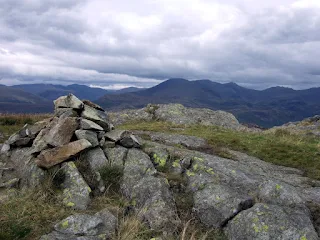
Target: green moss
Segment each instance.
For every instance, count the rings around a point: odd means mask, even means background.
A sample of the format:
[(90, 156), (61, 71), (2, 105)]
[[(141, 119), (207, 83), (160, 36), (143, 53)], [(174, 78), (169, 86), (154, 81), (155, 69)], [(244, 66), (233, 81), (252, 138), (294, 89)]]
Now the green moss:
[(282, 187), (280, 186), (282, 185), (276, 184), (276, 190), (279, 191)]

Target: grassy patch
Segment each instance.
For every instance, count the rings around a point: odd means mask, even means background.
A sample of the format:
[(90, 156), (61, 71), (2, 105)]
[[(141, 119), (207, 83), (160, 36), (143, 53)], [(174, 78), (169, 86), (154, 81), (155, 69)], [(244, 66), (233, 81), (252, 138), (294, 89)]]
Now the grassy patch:
[(119, 192), (120, 188), (120, 185), (123, 174), (123, 170), (122, 168), (117, 166), (113, 166), (107, 165), (99, 170), (100, 175), (106, 186), (108, 190), (110, 190), (113, 192)]
[[(4, 142), (7, 138), (13, 134), (18, 131), (26, 124), (33, 124), (39, 121), (43, 120), (52, 116), (53, 115), (47, 114), (0, 114), (0, 139), (0, 143)], [(2, 133), (3, 137), (1, 137)]]
[(214, 149), (228, 148), (229, 149), (241, 151), (257, 157), (265, 161), (280, 165), (297, 168), (303, 170), (308, 177), (320, 180), (320, 141), (316, 137), (291, 134), (287, 131), (277, 131), (274, 133), (256, 133), (240, 132), (213, 126), (203, 126), (199, 125), (187, 126), (179, 126), (164, 122), (151, 122), (129, 123), (121, 126), (121, 128), (131, 130), (141, 130), (174, 133), (200, 137), (206, 139), (211, 147)]

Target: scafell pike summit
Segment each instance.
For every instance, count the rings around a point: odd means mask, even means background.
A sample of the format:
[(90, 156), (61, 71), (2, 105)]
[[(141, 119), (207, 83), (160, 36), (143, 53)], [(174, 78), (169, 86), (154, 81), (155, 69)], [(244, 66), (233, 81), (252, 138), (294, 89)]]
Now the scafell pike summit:
[[(151, 239), (155, 240), (188, 239), (273, 240), (319, 240), (320, 224), (320, 182), (305, 176), (301, 170), (272, 164), (238, 151), (221, 148), (219, 152), (210, 148), (209, 142), (205, 139), (185, 134), (176, 134), (185, 126), (197, 125), (221, 128), (225, 131), (242, 132), (258, 132), (262, 130), (245, 127), (230, 113), (205, 109), (190, 109), (178, 104), (158, 105), (150, 105), (142, 109), (118, 112), (108, 115), (101, 107), (87, 100), (82, 101), (71, 94), (54, 100), (55, 109), (54, 116), (31, 125), (26, 125), (19, 131), (13, 135), (1, 146), (0, 178), (0, 206), (11, 206), (12, 199), (23, 198), (31, 192), (36, 196), (41, 195), (35, 202), (45, 196), (44, 204), (52, 204), (54, 210), (50, 213), (54, 219), (48, 229), (44, 227), (27, 239), (55, 240), (136, 239)], [(116, 127), (133, 120), (137, 128), (149, 122), (161, 123), (167, 122), (168, 130), (161, 132), (139, 130), (129, 131)], [(0, 221), (10, 225), (9, 216), (1, 216)], [(59, 212), (63, 212), (60, 219), (54, 218)], [(43, 206), (35, 204), (34, 209)]]

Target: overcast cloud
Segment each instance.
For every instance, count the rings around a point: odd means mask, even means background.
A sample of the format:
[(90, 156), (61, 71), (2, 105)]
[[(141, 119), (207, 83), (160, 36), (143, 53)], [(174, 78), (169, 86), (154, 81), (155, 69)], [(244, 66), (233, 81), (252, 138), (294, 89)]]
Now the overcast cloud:
[(70, 84), (75, 83), (106, 87), (114, 89), (127, 86), (150, 87), (168, 78), (179, 77), (190, 79), (209, 79), (223, 83), (232, 81), (244, 86), (259, 89), (279, 85), (291, 87), (298, 89), (320, 86), (320, 0), (215, 0), (44, 0), (0, 0), (0, 83), (9, 85), (28, 83), (49, 83)]

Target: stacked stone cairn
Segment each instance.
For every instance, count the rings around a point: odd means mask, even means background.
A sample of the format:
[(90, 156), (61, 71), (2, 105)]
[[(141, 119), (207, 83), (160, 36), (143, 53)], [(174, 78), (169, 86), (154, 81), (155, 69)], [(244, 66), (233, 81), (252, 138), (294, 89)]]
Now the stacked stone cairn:
[[(99, 171), (105, 167), (120, 167), (124, 173), (121, 186), (122, 193), (133, 203), (132, 207), (147, 224), (154, 230), (162, 230), (166, 232), (174, 232), (180, 221), (176, 213), (174, 201), (169, 189), (167, 181), (153, 176), (156, 171), (148, 155), (141, 151), (139, 141), (130, 132), (122, 130), (115, 130), (113, 126), (109, 121), (106, 112), (99, 106), (87, 100), (82, 101), (70, 93), (68, 96), (63, 96), (54, 101), (55, 109), (54, 117), (38, 122), (33, 125), (26, 124), (21, 130), (10, 137), (1, 147), (0, 177), (0, 188), (36, 189), (43, 183), (50, 173), (58, 177), (58, 183), (61, 190), (61, 201), (63, 205), (74, 209), (83, 210), (87, 208), (92, 198), (105, 192), (106, 187), (101, 178)], [(116, 219), (109, 211), (105, 210), (93, 216), (84, 214), (73, 215), (54, 226), (55, 231), (41, 238), (44, 239), (78, 239), (74, 236), (89, 236), (81, 239), (104, 239), (109, 236), (115, 231)]]

